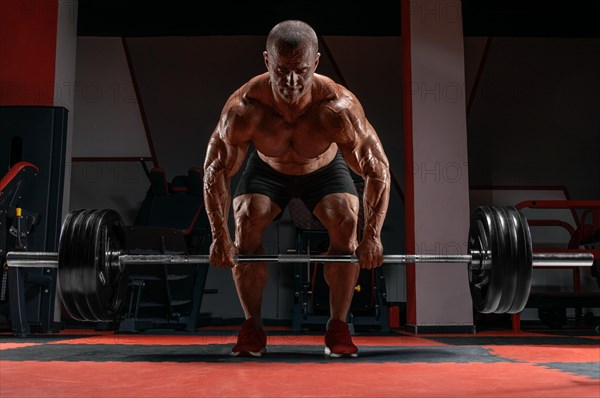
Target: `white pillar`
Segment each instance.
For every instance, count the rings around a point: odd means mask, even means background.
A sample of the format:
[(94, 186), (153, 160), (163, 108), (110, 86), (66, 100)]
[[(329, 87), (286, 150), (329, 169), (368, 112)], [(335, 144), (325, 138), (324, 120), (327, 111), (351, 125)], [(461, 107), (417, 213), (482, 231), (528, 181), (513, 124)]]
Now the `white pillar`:
[(73, 128), (75, 98), (77, 87), (75, 80), (76, 48), (77, 38), (77, 15), (78, 0), (58, 0), (58, 5), (56, 47), (55, 76), (55, 85), (54, 106), (60, 106), (68, 109), (67, 138), (65, 153), (66, 164), (65, 169), (63, 197), (63, 220), (69, 210), (70, 194), (71, 172), (71, 163)]
[[(403, 64), (405, 102), (406, 167), (407, 251), (423, 254), (465, 254), (469, 225), (469, 196), (463, 41), (460, 0), (429, 1), (425, 0), (402, 0)], [(469, 291), (467, 264), (419, 264), (407, 268), (407, 323), (415, 332), (456, 331), (473, 331), (472, 304)]]

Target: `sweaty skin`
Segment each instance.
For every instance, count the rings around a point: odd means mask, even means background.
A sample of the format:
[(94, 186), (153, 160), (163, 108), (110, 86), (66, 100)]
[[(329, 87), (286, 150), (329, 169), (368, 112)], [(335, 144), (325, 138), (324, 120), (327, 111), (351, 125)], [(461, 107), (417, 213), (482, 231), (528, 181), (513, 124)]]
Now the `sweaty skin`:
[(204, 196), (213, 239), (210, 249), (210, 263), (217, 267), (232, 269), (238, 295), (247, 318), (261, 319), (262, 293), (268, 277), (266, 263), (234, 263), (234, 256), (239, 254), (249, 255), (263, 253), (262, 237), (265, 229), (282, 210), (264, 194), (244, 194), (233, 199), (235, 242), (231, 238), (228, 227), (228, 217), (231, 201), (230, 181), (243, 164), (251, 142), (262, 160), (279, 172), (292, 175), (305, 175), (328, 165), (339, 150), (350, 169), (365, 179), (363, 199), (365, 222), (362, 240), (357, 242), (357, 228), (359, 204), (356, 196), (348, 193), (334, 193), (325, 196), (314, 209), (314, 214), (329, 231), (330, 245), (326, 254), (339, 255), (356, 254), (360, 264), (325, 264), (324, 275), (329, 286), (331, 318), (345, 321), (351, 302), (360, 267), (371, 270), (383, 263), (383, 249), (380, 235), (389, 202), (389, 164), (378, 136), (366, 117), (362, 106), (352, 92), (325, 76), (315, 73), (320, 56), (315, 46), (305, 43), (293, 45), (267, 43), (267, 50), (263, 54), (267, 72), (254, 77), (232, 94), (226, 102), (217, 125), (210, 139), (205, 159)]

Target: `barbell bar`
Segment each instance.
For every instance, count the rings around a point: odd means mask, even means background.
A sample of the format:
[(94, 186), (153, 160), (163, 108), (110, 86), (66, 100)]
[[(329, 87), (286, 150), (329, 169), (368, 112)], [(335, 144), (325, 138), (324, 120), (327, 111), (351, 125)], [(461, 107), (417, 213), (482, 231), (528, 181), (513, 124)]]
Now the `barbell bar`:
[[(73, 319), (85, 321), (111, 321), (117, 319), (123, 311), (128, 288), (127, 268), (136, 265), (193, 265), (209, 263), (209, 255), (163, 255), (127, 254), (123, 222), (119, 214), (113, 210), (80, 209), (69, 213), (62, 225), (58, 252), (7, 252), (6, 260), (9, 267), (49, 267), (58, 268), (59, 291), (64, 307)], [(468, 241), (468, 255), (411, 254), (383, 255), (384, 264), (451, 263), (468, 263), (469, 284), (475, 310), (482, 313), (517, 313), (523, 310), (529, 295), (533, 267), (593, 266), (594, 254), (586, 252), (559, 252), (533, 253), (529, 228), (525, 216), (513, 206), (481, 206), (475, 210), (471, 219)], [(282, 254), (278, 255), (239, 255), (235, 257), (235, 262), (320, 263), (358, 263), (358, 258), (353, 255)]]
[[(109, 265), (113, 267), (118, 267), (122, 269), (128, 265), (144, 265), (169, 264), (174, 265), (193, 264), (206, 264), (210, 262), (208, 255), (155, 255), (143, 254), (133, 255), (120, 252), (108, 253), (113, 259)], [(298, 254), (280, 254), (276, 255), (240, 255), (234, 256), (234, 263), (265, 262), (286, 264), (309, 263), (358, 263), (358, 257), (354, 255), (320, 255)], [(471, 270), (477, 270), (485, 267), (480, 258), (489, 258), (490, 254), (482, 254), (477, 252), (464, 255), (400, 254), (383, 256), (383, 264), (441, 263), (468, 263)], [(585, 267), (593, 265), (594, 258), (592, 253), (562, 253), (548, 252), (544, 253), (533, 253), (533, 267)], [(14, 267), (39, 267), (58, 268), (59, 256), (57, 252), (7, 252), (7, 265)]]

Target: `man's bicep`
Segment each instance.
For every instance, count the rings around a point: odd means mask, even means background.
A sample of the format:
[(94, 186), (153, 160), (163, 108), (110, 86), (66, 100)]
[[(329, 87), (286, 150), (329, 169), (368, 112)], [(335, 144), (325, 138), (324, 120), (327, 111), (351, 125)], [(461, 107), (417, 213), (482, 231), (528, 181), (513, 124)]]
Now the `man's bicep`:
[(354, 133), (350, 135), (353, 139), (337, 144), (350, 168), (355, 172), (364, 177), (379, 173), (383, 169), (388, 169), (388, 160), (380, 140), (374, 129), (365, 118), (364, 122), (358, 125), (354, 124), (353, 127)]

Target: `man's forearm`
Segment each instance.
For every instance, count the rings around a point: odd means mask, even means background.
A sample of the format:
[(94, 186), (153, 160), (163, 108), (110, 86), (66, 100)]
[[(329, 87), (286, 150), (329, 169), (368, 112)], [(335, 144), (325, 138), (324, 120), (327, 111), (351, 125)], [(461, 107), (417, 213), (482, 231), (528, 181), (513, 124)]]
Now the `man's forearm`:
[(363, 238), (380, 238), (381, 231), (384, 223), (388, 207), (390, 190), (389, 169), (385, 168), (377, 172), (377, 176), (366, 175), (365, 180), (365, 189), (363, 195), (364, 214), (365, 220), (364, 233)]
[(224, 172), (208, 168), (205, 170), (204, 189), (204, 196), (207, 215), (210, 223), (213, 239), (219, 238), (224, 235), (229, 236), (228, 220), (229, 208), (231, 203), (229, 178), (227, 178)]
[(218, 239), (224, 236), (229, 237), (228, 217), (231, 204), (231, 190), (230, 186), (231, 178), (239, 169), (245, 157), (245, 152), (247, 147), (235, 147), (227, 143), (215, 132), (209, 142), (206, 159), (204, 165), (204, 198), (205, 206), (210, 224), (213, 239)]

